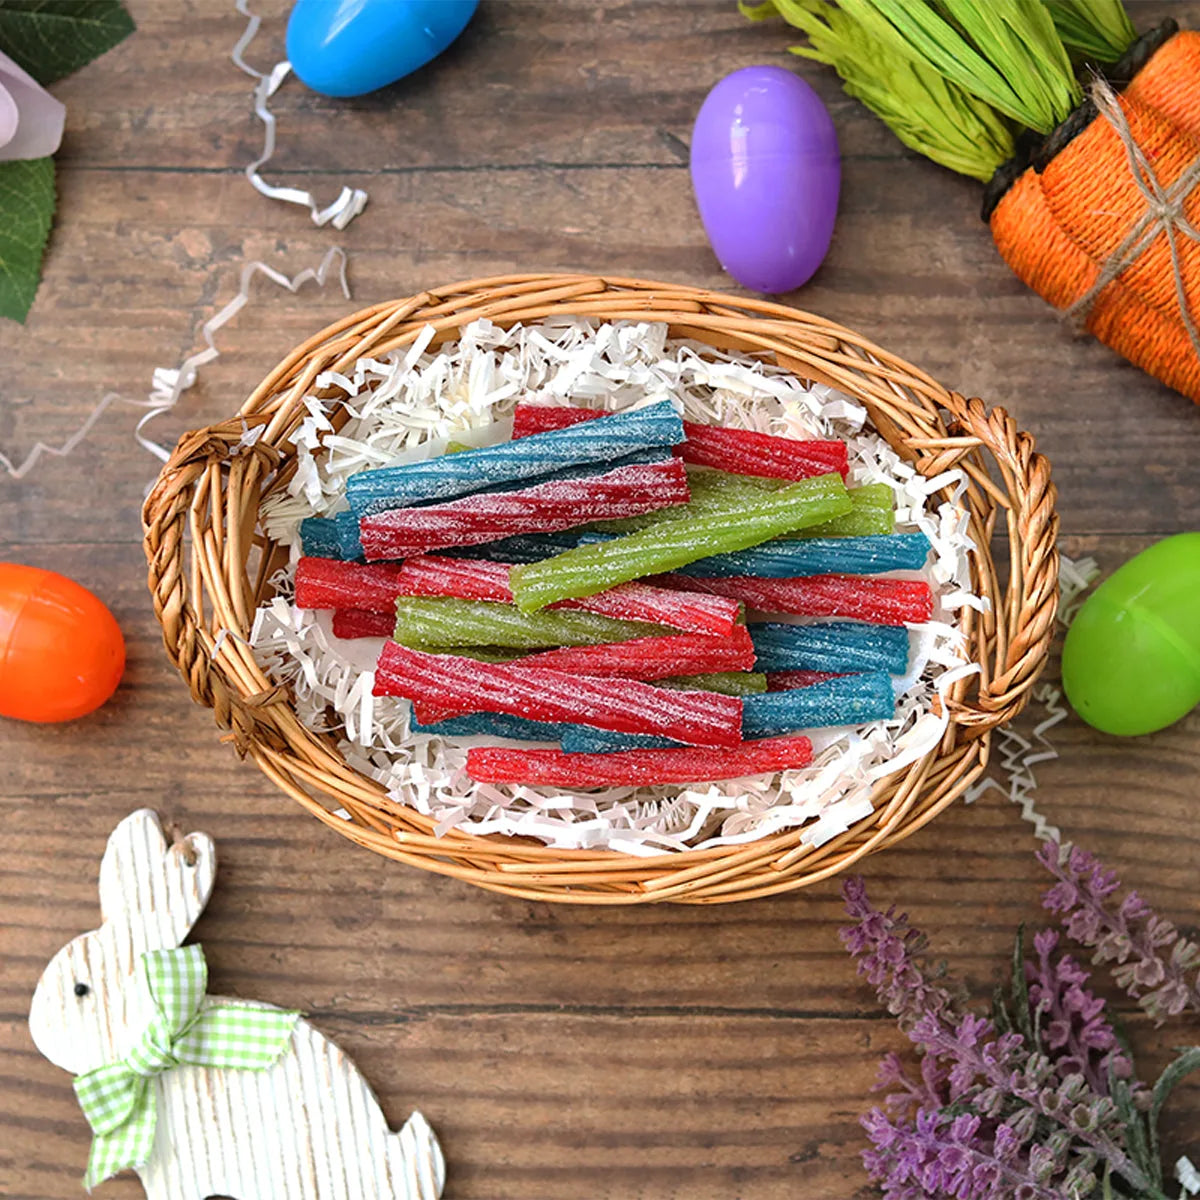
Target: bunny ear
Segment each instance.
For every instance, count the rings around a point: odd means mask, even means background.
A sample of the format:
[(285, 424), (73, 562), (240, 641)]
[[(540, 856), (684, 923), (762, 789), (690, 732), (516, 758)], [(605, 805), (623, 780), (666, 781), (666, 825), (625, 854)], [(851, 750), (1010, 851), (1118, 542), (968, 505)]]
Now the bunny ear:
[(99, 888), (104, 921), (128, 923), (141, 949), (178, 947), (198, 918), (212, 893), (216, 868), (215, 845), (207, 835), (195, 832), (169, 846), (155, 811), (143, 808), (123, 820), (111, 835), (101, 864)]

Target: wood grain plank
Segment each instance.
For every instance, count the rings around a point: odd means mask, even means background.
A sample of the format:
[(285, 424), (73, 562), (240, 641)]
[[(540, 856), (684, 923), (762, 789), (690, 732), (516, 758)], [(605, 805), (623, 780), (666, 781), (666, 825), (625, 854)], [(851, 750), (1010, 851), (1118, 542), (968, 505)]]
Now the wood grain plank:
[[(64, 440), (106, 391), (144, 398), (152, 364), (172, 365), (199, 343), (198, 327), (234, 294), (240, 262), (260, 258), (291, 271), (318, 263), (332, 243), (351, 251), (352, 303), (331, 287), (295, 301), (264, 282), (255, 287), (262, 299), (218, 335), (225, 356), (152, 432), (168, 445), (183, 431), (229, 415), (266, 371), (293, 345), (350, 308), (467, 277), (521, 268), (609, 271), (727, 286), (695, 221), (686, 175), (612, 170), (585, 175), (533, 169), (495, 187), (468, 185), (453, 173), (378, 182), (369, 211), (339, 239), (301, 224), (304, 214), (278, 210), (233, 177), (201, 177), (182, 190), (173, 180), (63, 173), (63, 218), (29, 326), (0, 328), (0, 353), (11, 366), (5, 392), (14, 402), (0, 410), (0, 448), (19, 457), (37, 440)], [(1065, 529), (1073, 533), (1158, 532), (1200, 526), (1200, 490), (1192, 486), (1200, 453), (1200, 427), (1189, 404), (1089, 340), (1076, 342), (1042, 303), (1008, 274), (973, 217), (959, 205), (930, 204), (940, 189), (961, 185), (914, 163), (914, 185), (893, 208), (861, 203), (852, 172), (832, 257), (800, 299), (803, 305), (867, 333), (951, 385), (1007, 407), (1035, 434), (1053, 464)], [(0, 499), (23, 540), (107, 541), (137, 537), (137, 508), (157, 464), (132, 442), (133, 410), (114, 409), (88, 438), (86, 455), (105, 464), (113, 503), (98, 507), (73, 481), (82, 461), (47, 462), (22, 486), (0, 481)]]
[[(220, 335), (224, 355), (160, 428), (165, 438), (229, 414), (281, 354), (346, 309), (465, 277), (522, 268), (651, 275), (728, 289), (694, 214), (685, 147), (700, 98), (724, 72), (761, 60), (797, 68), (830, 104), (846, 156), (842, 211), (830, 259), (794, 302), (862, 330), (954, 386), (1010, 408), (1053, 460), (1069, 554), (1095, 554), (1107, 572), (1158, 535), (1200, 525), (1200, 421), (1191, 406), (1088, 340), (1077, 340), (1006, 271), (977, 218), (978, 189), (908, 154), (821, 70), (786, 56), (787, 30), (746, 24), (726, 3), (486, 3), (466, 36), (434, 67), (373, 98), (335, 104), (290, 83), (278, 94), (280, 179), (332, 193), (342, 176), (372, 191), (369, 210), (340, 236), (254, 194), (239, 173), (261, 143), (246, 79), (226, 59), (242, 25), (227, 1), (133, 2), (140, 33), (56, 89), (71, 109), (60, 173), (60, 219), (30, 324), (0, 326), (0, 451), (65, 438), (106, 390), (143, 397), (153, 364), (171, 365), (198, 343), (200, 325), (233, 295), (241, 262), (258, 257), (295, 271), (340, 243), (350, 251), (353, 302), (331, 289), (293, 300), (269, 288)], [(857, 1153), (875, 1059), (897, 1036), (837, 944), (840, 907), (834, 882), (785, 899), (696, 911), (664, 907), (612, 913), (511, 901), (384, 862), (326, 832), (232, 753), (166, 662), (145, 590), (138, 510), (156, 464), (132, 442), (133, 410), (114, 410), (76, 458), (46, 464), (21, 486), (0, 479), (0, 557), (66, 570), (110, 601), (129, 639), (130, 670), (113, 704), (71, 727), (0, 726), (5, 853), (0, 860), (0, 1193), (49, 1200), (76, 1195), (87, 1142), (66, 1078), (34, 1054), (23, 1023), (33, 985), (50, 953), (96, 920), (95, 869), (109, 829), (143, 803), (217, 837), (222, 866), (212, 907), (199, 925), (219, 991), (303, 1007), (361, 1063), (394, 1123), (420, 1103), (444, 1136), (454, 1198), (867, 1196)], [(1189, 932), (1197, 930), (1195, 780), (1200, 764), (1200, 712), (1168, 731), (1132, 742), (1106, 740), (1072, 717), (1053, 733), (1062, 758), (1039, 768), (1041, 807)], [(1038, 922), (1042, 875), (1018, 812), (995, 793), (951, 811), (900, 847), (863, 865), (874, 898), (907, 906), (979, 999), (991, 992), (1018, 921)], [(1196, 1018), (1157, 1034), (1134, 1017), (1134, 1036), (1152, 1068), (1176, 1042), (1200, 1040)], [(1139, 27), (1171, 14), (1200, 25), (1200, 3), (1133, 3)], [(1189, 1087), (1173, 1108), (1171, 1152), (1194, 1130), (1200, 1095)], [(279, 54), (285, 0), (270, 0), (256, 62)], [(115, 1200), (139, 1194), (125, 1181), (105, 1189)]]
[[(888, 1050), (903, 1050), (901, 1035), (877, 1021), (726, 1017), (699, 1023), (685, 1015), (642, 1018), (514, 1014), (423, 1015), (370, 1024), (312, 1013), (313, 1022), (353, 1056), (373, 1085), (393, 1126), (419, 1103), (441, 1138), (449, 1164), (447, 1200), (494, 1200), (501, 1197), (554, 1200), (567, 1196), (773, 1200), (802, 1194), (808, 1200), (837, 1200), (870, 1194), (858, 1159), (864, 1143), (856, 1118), (876, 1101), (870, 1092), (878, 1059)], [(0, 1091), (0, 1119), (41, 1149), (34, 1160), (11, 1163), (8, 1195), (53, 1200), (74, 1196), (86, 1153), (86, 1129), (63, 1075), (31, 1053), (19, 1050), (5, 1057), (9, 1072)], [(1167, 1123), (1168, 1149), (1188, 1144), (1188, 1132), (1177, 1117), (1200, 1098), (1200, 1089), (1187, 1086)], [(1133, 1033), (1156, 1063), (1170, 1058), (1170, 1038), (1139, 1025)], [(124, 1180), (105, 1189), (116, 1200), (140, 1194), (136, 1186)]]

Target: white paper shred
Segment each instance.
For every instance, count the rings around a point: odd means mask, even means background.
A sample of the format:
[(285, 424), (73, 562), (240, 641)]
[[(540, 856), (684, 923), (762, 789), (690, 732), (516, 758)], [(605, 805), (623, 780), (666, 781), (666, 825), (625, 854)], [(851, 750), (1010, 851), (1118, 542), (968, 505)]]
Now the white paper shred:
[(260, 169), (274, 156), (276, 141), (276, 121), (268, 106), (268, 101), (292, 73), (291, 63), (285, 60), (277, 63), (267, 72), (261, 72), (247, 63), (243, 55), (259, 30), (261, 18), (250, 11), (249, 0), (236, 0), (235, 6), (238, 13), (247, 18), (247, 26), (231, 52), (232, 60), (242, 71), (256, 80), (254, 95), (254, 111), (265, 127), (262, 155), (246, 166), (245, 173), (252, 186), (266, 197), (307, 207), (314, 223), (319, 227), (331, 222), (338, 231), (343, 229), (367, 206), (368, 192), (344, 185), (337, 199), (322, 209), (311, 192), (296, 188), (269, 184), (261, 177)]
[(1200, 1174), (1195, 1166), (1187, 1156), (1181, 1156), (1175, 1164), (1176, 1180), (1181, 1184), (1187, 1196), (1194, 1196), (1200, 1193)]
[[(1030, 709), (1042, 708), (1042, 717), (1027, 736), (1010, 724), (999, 731), (996, 742), (997, 768), (1001, 779), (986, 777), (970, 787), (964, 797), (965, 803), (972, 803), (989, 790), (998, 790), (1021, 809), (1021, 817), (1033, 826), (1034, 834), (1039, 840), (1060, 840), (1060, 832), (1037, 808), (1034, 794), (1038, 786), (1034, 768), (1040, 764), (1057, 759), (1059, 754), (1046, 734), (1069, 716), (1061, 689), (1049, 683), (1039, 683), (1032, 691)], [(1090, 557), (1076, 561), (1060, 553), (1060, 596), (1057, 619), (1064, 628), (1068, 626), (1083, 602), (1087, 590), (1100, 573), (1099, 565)]]
[[(870, 813), (872, 784), (937, 747), (947, 725), (946, 706), (933, 701), (975, 671), (957, 622), (963, 607), (984, 607), (971, 590), (967, 517), (960, 500), (966, 482), (957, 470), (926, 481), (867, 426), (863, 406), (823, 385), (805, 386), (792, 375), (748, 356), (718, 353), (695, 342), (669, 339), (665, 324), (557, 318), (505, 330), (483, 319), (463, 328), (457, 341), (429, 351), (432, 328), (412, 347), (377, 359), (361, 359), (344, 376), (322, 376), (315, 388), (335, 383), (346, 394), (344, 402), (307, 397), (308, 415), (296, 430), (297, 468), (287, 491), (262, 506), (266, 531), (299, 558), (299, 524), (305, 517), (342, 511), (346, 478), (356, 470), (439, 455), (450, 439), (481, 445), (508, 439), (516, 400), (547, 404), (582, 403), (614, 410), (668, 399), (690, 419), (784, 435), (843, 438), (850, 446), (851, 483), (885, 482), (896, 492), (898, 528), (926, 532), (934, 549), (927, 573), (936, 598), (933, 619), (910, 630), (912, 670), (898, 683), (897, 713), (893, 720), (813, 732), (814, 761), (804, 770), (687, 787), (615, 788), (573, 794), (546, 788), (476, 784), (465, 775), (466, 749), (495, 739), (449, 739), (408, 732), (408, 701), (371, 697), (372, 668), (383, 641), (336, 639), (327, 614), (299, 610), (290, 603), (290, 580), (257, 614), (251, 639), (258, 662), (272, 679), (293, 685), (299, 718), (313, 730), (332, 732), (349, 763), (385, 784), (393, 797), (431, 818), (437, 830), (522, 835), (561, 848), (608, 848), (638, 854), (750, 842), (780, 830), (804, 826), (803, 841), (819, 846)], [(344, 403), (351, 417), (336, 435), (328, 418), (334, 403)], [(932, 496), (939, 487), (949, 489), (953, 500)]]
[[(134, 436), (139, 445), (164, 462), (169, 458), (168, 449), (147, 436), (144, 431), (150, 422), (176, 406), (184, 392), (195, 385), (201, 367), (219, 357), (215, 342), (215, 333), (231, 320), (250, 300), (252, 281), (258, 274), (295, 294), (305, 282), (314, 281), (323, 288), (332, 273), (348, 300), (350, 292), (346, 275), (347, 257), (342, 248), (334, 247), (328, 251), (318, 266), (305, 268), (290, 277), (266, 263), (253, 261), (242, 266), (238, 293), (200, 327), (205, 348), (190, 355), (175, 366), (153, 368), (151, 390), (145, 399), (134, 400), (113, 392), (103, 396), (78, 428), (61, 445), (53, 446), (38, 441), (19, 464), (0, 452), (0, 464), (11, 477), (19, 480), (29, 473), (42, 456), (67, 457), (111, 407), (119, 405), (145, 410), (135, 427)], [(262, 435), (261, 427), (243, 434), (243, 444), (249, 444)]]

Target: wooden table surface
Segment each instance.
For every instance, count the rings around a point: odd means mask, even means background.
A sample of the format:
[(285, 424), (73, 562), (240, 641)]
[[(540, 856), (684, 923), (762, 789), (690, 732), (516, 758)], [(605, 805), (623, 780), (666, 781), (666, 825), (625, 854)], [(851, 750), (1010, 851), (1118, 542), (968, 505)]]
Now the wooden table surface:
[[(835, 881), (787, 898), (714, 908), (583, 909), (518, 902), (387, 863), (328, 833), (235, 756), (168, 666), (145, 590), (138, 512), (156, 463), (133, 440), (134, 409), (115, 407), (69, 459), (44, 461), (23, 483), (0, 482), (0, 557), (67, 571), (109, 601), (128, 638), (129, 669), (115, 700), (93, 717), (62, 728), (0, 723), (0, 1195), (41, 1200), (77, 1196), (89, 1138), (66, 1076), (34, 1051), (24, 1019), (41, 967), (64, 941), (97, 923), (96, 870), (107, 832), (140, 805), (216, 837), (222, 864), (215, 897), (195, 933), (208, 949), (212, 990), (299, 1007), (358, 1060), (394, 1125), (419, 1105), (440, 1133), (450, 1166), (448, 1198), (535, 1200), (608, 1197), (769, 1200), (867, 1195), (857, 1117), (868, 1106), (876, 1059), (901, 1041), (839, 946), (840, 903)], [(138, 34), (55, 89), (70, 110), (59, 161), (60, 212), (38, 299), (28, 325), (0, 324), (0, 450), (20, 456), (38, 440), (61, 442), (106, 392), (144, 398), (154, 365), (172, 365), (199, 344), (201, 325), (235, 292), (241, 263), (262, 258), (290, 274), (345, 246), (356, 307), (454, 280), (520, 270), (581, 270), (668, 279), (727, 289), (694, 211), (686, 165), (691, 123), (706, 90), (727, 71), (756, 62), (788, 63), (811, 81), (830, 106), (845, 154), (842, 210), (830, 258), (794, 302), (864, 332), (954, 387), (1011, 409), (1054, 462), (1067, 553), (1095, 555), (1107, 572), (1159, 536), (1200, 527), (1200, 412), (1090, 340), (1077, 338), (1006, 270), (978, 218), (979, 188), (910, 155), (822, 71), (785, 54), (785, 28), (744, 22), (731, 3), (508, 3), (486, 0), (463, 38), (433, 66), (376, 96), (334, 103), (289, 82), (276, 97), (281, 149), (267, 175), (331, 198), (344, 181), (369, 189), (370, 207), (346, 232), (315, 228), (302, 210), (262, 199), (241, 174), (262, 141), (250, 107), (251, 82), (228, 59), (242, 26), (230, 0), (131, 0)], [(1062, 758), (1041, 768), (1040, 805), (1069, 835), (1089, 844), (1185, 929), (1196, 930), (1200, 710), (1165, 733), (1131, 742), (1104, 739), (1071, 718), (1053, 734)], [(991, 993), (1018, 921), (1037, 921), (1042, 878), (1017, 809), (997, 796), (954, 808), (908, 842), (864, 866), (874, 898), (906, 906), (981, 999)], [(223, 357), (153, 430), (165, 440), (227, 414), (286, 349), (352, 307), (332, 285), (293, 297), (261, 282), (254, 304), (218, 335)], [(1155, 1069), (1174, 1044), (1200, 1041), (1200, 1020), (1157, 1033), (1122, 1002), (1136, 1045)], [(264, 26), (250, 59), (265, 66), (282, 56), (284, 0), (263, 1)], [(1200, 1090), (1184, 1088), (1172, 1110), (1170, 1145), (1197, 1147)], [(1134, 3), (1141, 27), (1168, 13), (1200, 26), (1200, 3)], [(116, 1200), (141, 1194), (129, 1176), (99, 1192)]]

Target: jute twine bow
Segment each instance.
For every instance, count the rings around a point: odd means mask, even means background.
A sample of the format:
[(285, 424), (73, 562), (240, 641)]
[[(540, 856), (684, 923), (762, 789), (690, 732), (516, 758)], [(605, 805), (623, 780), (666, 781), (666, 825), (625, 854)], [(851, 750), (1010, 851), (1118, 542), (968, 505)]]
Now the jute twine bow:
[(1184, 280), (1180, 249), (1181, 235), (1200, 243), (1200, 233), (1187, 217), (1184, 207), (1193, 190), (1200, 186), (1200, 156), (1170, 185), (1162, 185), (1142, 148), (1135, 139), (1116, 93), (1105, 80), (1096, 80), (1089, 91), (1099, 114), (1113, 126), (1125, 150), (1131, 175), (1146, 200), (1146, 210), (1103, 264), (1095, 282), (1063, 312), (1067, 319), (1085, 320), (1098, 296), (1141, 256), (1162, 233), (1167, 239), (1181, 319), (1196, 353), (1200, 359), (1200, 330), (1193, 315)]

